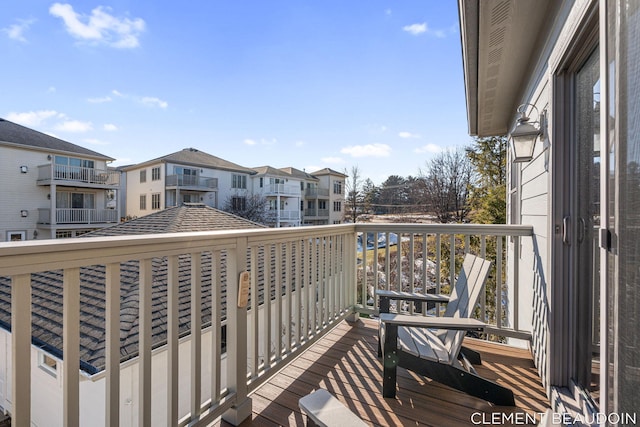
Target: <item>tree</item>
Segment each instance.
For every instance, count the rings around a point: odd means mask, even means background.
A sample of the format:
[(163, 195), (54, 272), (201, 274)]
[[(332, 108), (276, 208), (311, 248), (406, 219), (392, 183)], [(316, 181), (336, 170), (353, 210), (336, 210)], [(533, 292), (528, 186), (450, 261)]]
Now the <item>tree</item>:
[(382, 184), (380, 188), (378, 204), (381, 212), (384, 213), (398, 213), (402, 210), (402, 206), (406, 204), (406, 179), (397, 175), (390, 175)]
[(362, 177), (358, 166), (352, 166), (350, 175), (345, 168), (344, 174), (349, 176), (345, 182), (346, 198), (346, 206), (345, 215), (346, 219), (355, 224), (359, 215), (363, 213), (363, 197), (361, 189), (362, 185)]
[(506, 224), (506, 180), (507, 138), (503, 136), (494, 137), (476, 138), (472, 146), (466, 149), (467, 155), (475, 170), (476, 184), (471, 195), (470, 200), (473, 211), (474, 222), (493, 224)]
[(463, 222), (469, 213), (469, 197), (472, 181), (473, 171), (471, 162), (464, 149), (442, 151), (428, 163), (427, 171), (424, 175), (426, 202), (441, 223), (445, 223), (450, 221)]
[(251, 221), (262, 224), (267, 224), (267, 211), (268, 201), (264, 196), (257, 194), (248, 196), (244, 195), (239, 195), (229, 196), (225, 201), (223, 210)]
[(363, 203), (363, 208), (366, 213), (375, 213), (374, 205), (378, 203), (379, 194), (379, 190), (370, 178), (367, 178), (364, 182), (362, 187)]

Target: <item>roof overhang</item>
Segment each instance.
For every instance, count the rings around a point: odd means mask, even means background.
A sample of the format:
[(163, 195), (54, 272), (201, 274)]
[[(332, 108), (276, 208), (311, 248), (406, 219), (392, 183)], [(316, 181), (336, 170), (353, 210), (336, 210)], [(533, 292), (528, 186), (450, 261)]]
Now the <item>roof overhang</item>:
[(458, 0), (469, 134), (479, 136), (488, 136), (503, 135), (507, 133), (523, 91), (523, 86), (536, 62), (537, 45), (545, 27), (547, 12), (551, 0)]

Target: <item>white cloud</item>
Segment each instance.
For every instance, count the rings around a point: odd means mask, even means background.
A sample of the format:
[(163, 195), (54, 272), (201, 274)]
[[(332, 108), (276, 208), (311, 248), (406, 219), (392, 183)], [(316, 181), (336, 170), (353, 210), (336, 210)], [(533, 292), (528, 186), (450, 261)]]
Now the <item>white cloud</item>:
[(34, 111), (19, 113), (15, 112), (11, 112), (7, 114), (6, 119), (13, 122), (26, 126), (35, 126), (39, 125), (49, 118), (56, 117), (62, 117), (63, 115), (59, 113), (54, 110), (40, 110), (38, 111)]
[(79, 133), (89, 131), (93, 129), (93, 126), (91, 122), (84, 122), (77, 120), (67, 120), (57, 124), (54, 128), (55, 130), (60, 131), (66, 132)]
[(6, 28), (1, 29), (10, 39), (26, 43), (27, 40), (24, 34), (35, 21), (35, 19), (17, 19), (18, 23), (13, 24)]
[(117, 131), (118, 129), (118, 127), (116, 125), (108, 123), (103, 125), (103, 130), (108, 132)]
[(111, 93), (116, 96), (120, 97), (124, 97), (125, 95), (120, 92), (119, 91), (114, 89)]
[(410, 132), (403, 131), (398, 133), (398, 136), (405, 139), (416, 138), (420, 138), (420, 135), (418, 134), (414, 134)]
[(87, 101), (90, 103), (103, 103), (112, 101), (112, 98), (108, 96), (103, 96), (105, 97), (88, 98)]
[(133, 163), (133, 160), (130, 158), (119, 158), (110, 163), (110, 166), (120, 166), (129, 165)]
[(107, 7), (99, 6), (93, 9), (90, 16), (77, 13), (70, 4), (54, 3), (49, 10), (50, 14), (63, 20), (66, 27), (67, 32), (77, 39), (90, 42), (105, 44), (112, 47), (121, 48), (134, 48), (139, 46), (139, 42), (138, 38), (145, 29), (145, 21), (139, 18), (131, 19), (125, 17), (120, 18), (110, 14), (111, 9)]
[(332, 164), (341, 164), (346, 162), (341, 158), (339, 157), (323, 157), (325, 158), (321, 158), (321, 160), (323, 163)]
[(109, 143), (93, 138), (87, 138), (89, 139), (84, 139), (83, 141), (89, 144), (96, 145), (109, 145)]
[(167, 102), (155, 97), (142, 97), (140, 100), (141, 103), (148, 106), (152, 106), (159, 107), (163, 109), (165, 109), (169, 106)]
[(427, 32), (427, 26), (426, 22), (422, 22), (424, 23), (408, 25), (403, 27), (403, 31), (408, 32), (413, 35), (418, 35)]
[(246, 138), (243, 142), (243, 143), (250, 146), (253, 146), (257, 144), (255, 140)]
[(341, 149), (341, 153), (350, 155), (353, 157), (388, 157), (391, 151), (391, 147), (386, 144), (375, 143), (377, 144), (371, 144), (351, 146), (346, 147)]
[(434, 29), (430, 28), (426, 22), (421, 23), (417, 23), (409, 25), (402, 27), (403, 31), (407, 32), (415, 36), (422, 34), (428, 34), (434, 36), (438, 38), (445, 38), (448, 33), (453, 33), (457, 32), (457, 24), (446, 30), (440, 29)]
[(443, 149), (443, 148), (435, 144), (428, 144), (413, 150), (417, 153), (438, 153), (444, 150)]
[(295, 144), (296, 147), (302, 147), (306, 145), (306, 142), (304, 141), (298, 140), (300, 141), (296, 141)]

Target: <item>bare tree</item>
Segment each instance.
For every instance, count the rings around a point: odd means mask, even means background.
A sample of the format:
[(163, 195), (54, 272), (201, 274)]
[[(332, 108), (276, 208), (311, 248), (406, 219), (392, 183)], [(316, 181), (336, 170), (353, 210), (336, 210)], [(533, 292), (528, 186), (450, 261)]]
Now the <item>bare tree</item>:
[(258, 194), (246, 196), (248, 195), (233, 195), (228, 197), (225, 201), (223, 210), (251, 221), (262, 224), (267, 224), (267, 212), (268, 200), (264, 197)]
[(350, 176), (345, 168), (344, 174), (349, 176), (345, 183), (346, 197), (346, 206), (345, 215), (346, 219), (353, 223), (357, 221), (358, 216), (364, 213), (363, 204), (364, 206), (364, 201), (362, 191), (362, 177), (358, 166), (352, 166)]
[(427, 171), (424, 175), (426, 190), (427, 203), (440, 222), (444, 223), (453, 220), (457, 222), (463, 222), (469, 213), (469, 195), (471, 191), (473, 167), (464, 149), (442, 151), (429, 162)]

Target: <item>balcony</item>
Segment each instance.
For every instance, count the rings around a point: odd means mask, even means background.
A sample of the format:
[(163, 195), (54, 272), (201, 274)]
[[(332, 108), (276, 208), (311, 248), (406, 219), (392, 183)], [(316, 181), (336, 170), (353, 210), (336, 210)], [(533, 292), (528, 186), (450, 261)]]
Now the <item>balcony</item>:
[(305, 197), (313, 198), (320, 197), (328, 198), (329, 196), (329, 189), (323, 188), (306, 188), (305, 191)]
[(78, 187), (93, 188), (117, 188), (120, 183), (120, 172), (116, 171), (82, 167), (50, 164), (47, 164), (38, 166), (38, 185), (50, 185), (54, 184), (61, 185), (70, 185)]
[[(32, 364), (32, 332), (47, 327), (37, 306), (38, 276), (46, 272), (60, 282), (57, 287), (47, 283), (47, 295), (58, 294), (62, 321), (56, 327), (64, 337), (60, 370), (63, 391), (60, 414), (47, 413), (49, 423), (70, 426), (92, 423), (114, 425), (127, 412), (136, 425), (207, 425), (222, 416), (234, 425), (251, 415), (276, 424), (301, 424), (296, 398), (322, 385), (330, 390), (367, 421), (384, 425), (416, 421), (448, 419), (447, 425), (463, 425), (476, 412), (491, 416), (496, 407), (405, 372), (400, 374), (400, 391), (396, 400), (381, 398), (380, 363), (375, 354), (376, 321), (356, 318), (376, 314), (375, 288), (414, 290), (423, 289), (446, 290), (464, 253), (470, 250), (494, 261), (493, 278), (476, 313), (492, 325), (486, 337), (500, 344), (468, 339), (470, 345), (484, 353), (487, 376), (514, 384), (518, 406), (504, 411), (542, 411), (547, 404), (528, 351), (512, 347), (513, 339), (528, 340), (530, 324), (521, 329), (516, 321), (518, 282), (505, 283), (503, 249), (509, 245), (516, 260), (521, 239), (530, 239), (532, 229), (528, 226), (431, 225), (398, 224), (347, 224), (332, 226), (185, 233), (0, 244), (0, 314), (10, 311), (12, 371), (7, 380), (13, 403), (8, 409), (16, 426), (30, 423), (39, 411), (36, 394), (43, 392), (31, 380), (38, 373)], [(98, 372), (88, 372), (80, 348), (85, 349), (88, 324), (104, 326), (104, 360)], [(136, 352), (122, 362), (120, 317), (126, 305), (126, 315), (137, 320)], [(357, 251), (358, 233), (397, 236), (396, 243)], [(131, 275), (136, 276), (135, 314), (121, 282)], [(88, 302), (86, 286), (94, 280), (95, 302)], [(102, 311), (88, 314), (85, 307), (103, 301)], [(247, 289), (238, 278), (247, 271), (250, 278)], [(221, 330), (226, 325), (225, 353)], [(160, 330), (164, 342), (153, 341)], [(417, 311), (412, 305), (397, 310)]]
[(262, 190), (262, 194), (265, 196), (272, 196), (276, 195), (287, 196), (295, 196), (300, 197), (301, 193), (300, 187), (295, 185), (279, 184), (265, 184)]
[[(112, 224), (118, 223), (118, 212), (114, 209), (91, 209), (69, 208), (57, 208), (55, 211), (55, 221), (53, 224)], [(52, 224), (51, 217), (51, 209), (38, 209), (39, 215), (38, 224)]]
[(267, 213), (267, 219), (270, 221), (275, 221), (279, 218), (282, 221), (300, 221), (300, 215), (299, 211), (282, 210), (278, 212), (275, 210), (269, 210)]
[(168, 175), (166, 178), (166, 188), (176, 188), (206, 191), (213, 191), (218, 189), (218, 179), (211, 177), (203, 177), (191, 175), (178, 174), (174, 175)]
[(321, 209), (309, 208), (304, 210), (304, 213), (305, 217), (329, 218), (329, 210), (327, 209)]

